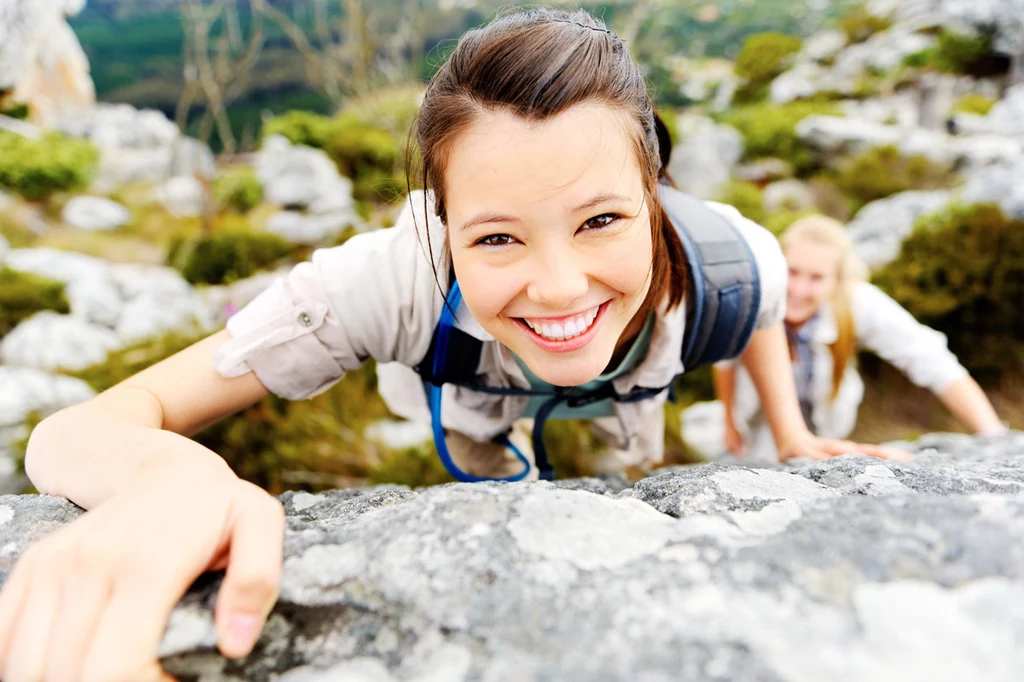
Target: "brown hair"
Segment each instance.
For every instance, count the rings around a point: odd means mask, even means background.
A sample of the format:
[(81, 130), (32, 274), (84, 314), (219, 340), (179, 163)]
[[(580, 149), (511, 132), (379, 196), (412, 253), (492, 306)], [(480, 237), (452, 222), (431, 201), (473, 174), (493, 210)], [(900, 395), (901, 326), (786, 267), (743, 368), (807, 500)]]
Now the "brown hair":
[(421, 159), (421, 178), (424, 189), (433, 190), (436, 214), (447, 225), (445, 170), (452, 145), (483, 111), (506, 111), (530, 121), (544, 121), (582, 103), (600, 103), (624, 111), (636, 125), (630, 127), (651, 218), (653, 247), (650, 291), (638, 314), (643, 316), (666, 296), (670, 307), (680, 303), (686, 290), (685, 254), (678, 237), (659, 203), (655, 187), (665, 177), (662, 160), (669, 151), (661, 148), (657, 121), (641, 69), (628, 53), (623, 42), (599, 20), (582, 11), (532, 9), (501, 16), (485, 26), (467, 32), (429, 84), (417, 119), (415, 133)]
[(782, 234), (781, 241), (783, 248), (798, 241), (825, 246), (835, 250), (837, 258), (836, 287), (829, 302), (837, 329), (837, 340), (829, 346), (833, 359), (832, 391), (830, 400), (834, 400), (837, 394), (847, 367), (856, 349), (856, 337), (852, 309), (852, 291), (855, 284), (866, 278), (866, 267), (857, 255), (843, 225), (837, 221), (824, 215), (811, 215), (796, 221)]

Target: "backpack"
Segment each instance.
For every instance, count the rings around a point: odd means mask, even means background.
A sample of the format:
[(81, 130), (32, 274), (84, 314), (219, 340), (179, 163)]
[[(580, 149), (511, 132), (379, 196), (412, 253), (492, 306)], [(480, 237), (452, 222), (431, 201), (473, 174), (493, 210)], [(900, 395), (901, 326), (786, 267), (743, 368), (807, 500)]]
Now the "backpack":
[[(746, 241), (729, 221), (700, 200), (665, 185), (659, 185), (659, 198), (683, 245), (691, 280), (686, 302), (686, 327), (681, 354), (684, 372), (722, 360), (735, 358), (744, 350), (754, 330), (761, 299), (759, 274), (754, 257)], [(455, 327), (455, 312), (463, 300), (457, 281), (453, 281), (426, 356), (415, 368), (423, 380), (431, 416), (434, 441), (442, 463), (457, 480), (471, 482), (488, 480), (517, 481), (526, 477), (530, 470), (529, 460), (503, 434), (494, 441), (509, 448), (524, 465), (524, 470), (514, 476), (492, 479), (466, 474), (453, 462), (447, 447), (441, 417), (442, 385), (449, 383), (491, 394), (529, 396), (539, 394), (531, 389), (488, 387), (479, 382), (476, 375), (483, 342)], [(634, 402), (654, 397), (673, 388), (674, 381), (659, 387), (636, 387), (625, 395), (618, 394), (610, 382), (593, 392), (571, 387), (556, 387), (556, 393), (537, 410), (532, 434), (535, 462), (541, 479), (550, 480), (555, 477), (543, 443), (543, 427), (550, 414), (560, 402), (576, 407), (611, 398), (617, 402)]]

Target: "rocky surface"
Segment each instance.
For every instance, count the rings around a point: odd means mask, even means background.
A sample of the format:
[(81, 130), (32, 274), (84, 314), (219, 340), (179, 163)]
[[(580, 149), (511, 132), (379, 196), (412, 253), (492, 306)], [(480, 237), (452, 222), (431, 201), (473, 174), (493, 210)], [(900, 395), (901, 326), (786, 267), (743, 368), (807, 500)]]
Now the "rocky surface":
[(30, 104), (34, 120), (46, 123), (60, 117), (73, 116), (95, 104), (95, 89), (89, 73), (89, 64), (80, 43), (65, 19), (82, 11), (86, 0), (0, 0), (0, 91), (11, 91), (11, 99), (15, 102)]
[[(254, 653), (242, 662), (229, 662), (215, 652), (211, 613), (218, 577), (201, 579), (172, 616), (161, 650), (166, 668), (185, 682), (223, 680), (302, 682), (343, 679), (352, 682), (551, 680), (673, 682), (677, 680), (849, 681), (902, 680), (1017, 680), (1024, 663), (1024, 433), (986, 441), (954, 436), (927, 437), (915, 445), (917, 460), (899, 465), (860, 457), (759, 469), (723, 464), (665, 470), (623, 490), (614, 480), (581, 480), (552, 484), (458, 484), (416, 491), (383, 488), (283, 495), (289, 517), (281, 598)], [(59, 498), (26, 496), (0, 498), (1, 570), (7, 572), (27, 545), (77, 516), (77, 509)]]

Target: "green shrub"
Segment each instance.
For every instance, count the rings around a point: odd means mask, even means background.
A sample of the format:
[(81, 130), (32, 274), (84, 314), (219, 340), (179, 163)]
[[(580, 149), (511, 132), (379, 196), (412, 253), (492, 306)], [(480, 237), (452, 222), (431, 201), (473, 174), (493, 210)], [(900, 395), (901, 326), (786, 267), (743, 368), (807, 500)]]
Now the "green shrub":
[(332, 134), (334, 122), (332, 118), (307, 111), (296, 110), (287, 112), (268, 121), (263, 125), (262, 134), (266, 138), (275, 135), (282, 135), (295, 145), (303, 145), (321, 149), (325, 149)]
[(735, 179), (728, 182), (719, 192), (716, 201), (738, 208), (741, 214), (753, 221), (759, 223), (763, 221), (766, 215), (761, 190), (755, 183)]
[(902, 62), (905, 66), (913, 68), (926, 68), (934, 65), (937, 57), (937, 53), (935, 48), (926, 48), (924, 49), (907, 55), (903, 58)]
[(8, 105), (0, 105), (0, 115), (1, 115), (20, 120), (25, 120), (29, 117), (30, 111), (29, 105), (25, 103), (15, 103)]
[(86, 187), (98, 161), (98, 151), (90, 142), (67, 137), (58, 133), (50, 132), (37, 139), (29, 139), (16, 134), (0, 130), (0, 187), (8, 188), (30, 200), (41, 200), (58, 191), (68, 191)]
[(996, 102), (995, 99), (979, 94), (968, 94), (958, 100), (951, 109), (955, 112), (966, 113), (982, 116), (987, 115)]
[(946, 334), (951, 349), (971, 371), (991, 375), (1003, 369), (1024, 340), (1024, 316), (1020, 314), (1021, 294), (1024, 289), (1024, 221), (1008, 219), (994, 204), (973, 206), (956, 206), (935, 215), (923, 217), (903, 244), (899, 257), (876, 274), (876, 283), (922, 322)]
[(296, 247), (280, 236), (272, 233), (251, 231), (240, 227), (228, 227), (194, 240), (175, 239), (171, 244), (167, 260), (169, 264), (179, 269), (189, 283), (224, 284), (250, 276), (262, 269), (269, 268), (296, 251)]
[(985, 33), (974, 36), (965, 35), (944, 29), (939, 34), (936, 50), (935, 65), (939, 70), (947, 73), (981, 75), (985, 71), (983, 63), (993, 54), (993, 36)]
[(818, 213), (820, 212), (814, 208), (808, 208), (799, 210), (781, 209), (767, 215), (761, 224), (773, 234), (779, 236), (791, 225), (798, 220), (804, 217)]
[(813, 152), (797, 136), (796, 127), (799, 122), (811, 114), (840, 115), (840, 109), (832, 102), (798, 101), (783, 105), (765, 103), (739, 107), (721, 117), (724, 122), (738, 129), (743, 136), (745, 144), (744, 157), (748, 159), (770, 156), (781, 158), (791, 163), (801, 176), (816, 167), (817, 160)]
[(864, 42), (877, 33), (888, 29), (892, 24), (892, 19), (885, 17), (880, 17), (870, 13), (864, 4), (859, 4), (851, 8), (847, 14), (840, 19), (840, 25), (850, 43), (857, 43)]
[(219, 202), (240, 213), (246, 213), (256, 207), (263, 199), (263, 188), (253, 169), (249, 167), (240, 167), (223, 173), (215, 182), (213, 189), (214, 195)]
[(742, 92), (737, 94), (741, 101), (753, 101), (760, 99), (759, 94), (765, 92), (768, 84), (789, 67), (790, 58), (802, 48), (802, 41), (795, 37), (776, 32), (753, 34), (746, 38), (734, 64), (734, 73), (745, 81)]
[(61, 313), (70, 313), (70, 308), (64, 293), (64, 284), (31, 274), (13, 270), (6, 267), (0, 267), (0, 337), (6, 335), (21, 321), (42, 310), (51, 310)]
[(895, 145), (871, 148), (840, 163), (835, 179), (836, 184), (852, 202), (851, 208), (854, 212), (866, 203), (908, 190), (928, 190), (948, 188), (955, 184), (956, 179), (949, 167), (936, 163), (921, 155), (903, 156)]

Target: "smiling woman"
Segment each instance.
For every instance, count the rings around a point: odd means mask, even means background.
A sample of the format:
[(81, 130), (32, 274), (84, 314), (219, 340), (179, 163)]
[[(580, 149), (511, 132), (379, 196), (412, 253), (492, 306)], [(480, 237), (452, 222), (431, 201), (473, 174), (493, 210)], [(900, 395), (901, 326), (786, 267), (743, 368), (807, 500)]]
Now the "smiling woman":
[(589, 417), (607, 468), (650, 468), (663, 457), (663, 404), (675, 377), (696, 364), (739, 355), (759, 394), (780, 457), (823, 457), (858, 450), (885, 457), (890, 451), (815, 437), (801, 420), (783, 332), (786, 266), (778, 244), (768, 232), (729, 207), (688, 198), (666, 184), (658, 127), (642, 73), (617, 36), (584, 12), (533, 10), (508, 15), (466, 35), (430, 83), (416, 125), (425, 190), (411, 193), (394, 228), (356, 236), (340, 246), (318, 250), (232, 317), (222, 330), (86, 402), (46, 418), (31, 435), (25, 469), (39, 491), (67, 497), (91, 511), (24, 554), (0, 594), (0, 672), (5, 680), (72, 679), (164, 680), (155, 659), (170, 609), (201, 571), (227, 567), (215, 610), (219, 648), (233, 658), (250, 652), (276, 597), (280, 579), (284, 520), (280, 502), (234, 476), (222, 459), (187, 436), (272, 393), (288, 399), (310, 398), (371, 358), (379, 361), (380, 391), (396, 413), (430, 423), (443, 462), (461, 480), (524, 480), (548, 475), (541, 433), (546, 419)]

